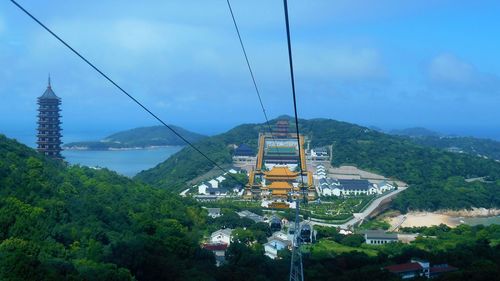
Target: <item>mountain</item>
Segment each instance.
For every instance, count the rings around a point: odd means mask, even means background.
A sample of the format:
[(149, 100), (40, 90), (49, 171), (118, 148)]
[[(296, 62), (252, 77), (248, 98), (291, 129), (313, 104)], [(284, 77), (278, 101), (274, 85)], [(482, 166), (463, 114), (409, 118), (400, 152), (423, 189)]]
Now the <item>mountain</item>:
[(390, 131), (389, 134), (413, 137), (425, 137), (429, 136), (438, 137), (441, 135), (439, 133), (422, 127), (412, 127), (414, 128), (399, 129)]
[(0, 280), (181, 280), (214, 280), (210, 276), (215, 269), (213, 256), (199, 248), (200, 229), (205, 227), (206, 214), (196, 202), (180, 198), (169, 192), (138, 183), (108, 170), (98, 170), (76, 166), (69, 166), (62, 162), (48, 159), (31, 149), (0, 134)]
[[(100, 150), (118, 149), (137, 148), (137, 147), (142, 148), (154, 146), (164, 146), (185, 145), (184, 141), (183, 141), (168, 129), (164, 126), (153, 126), (149, 127), (142, 127), (119, 132), (106, 137), (99, 141), (92, 141), (74, 142), (64, 145), (64, 149), (77, 149)], [(205, 137), (204, 135), (194, 133), (177, 126), (169, 125), (184, 137), (191, 142), (195, 142)]]
[(405, 138), (414, 143), (419, 145), (437, 148), (457, 153), (466, 153), (477, 156), (490, 158), (496, 160), (500, 160), (500, 142), (494, 140), (471, 137), (451, 136), (446, 136), (428, 129), (420, 127), (414, 127), (416, 128), (411, 128), (399, 130), (393, 130), (388, 133)]
[[(379, 132), (360, 126), (328, 119), (299, 120), (300, 131), (311, 139), (311, 147), (333, 145), (333, 165), (352, 164), (364, 169), (376, 172), (386, 176), (402, 180), (410, 184), (410, 188), (395, 200), (393, 207), (403, 211), (410, 209), (432, 210), (448, 208), (457, 209), (476, 207), (500, 207), (500, 163), (473, 155), (452, 153), (443, 150), (418, 145), (407, 139)], [(190, 186), (185, 183), (208, 171), (214, 167), (204, 159), (193, 149), (186, 147), (162, 163), (151, 169), (139, 173), (135, 179), (157, 186), (177, 191)], [(221, 165), (230, 165), (231, 161), (232, 145), (245, 143), (256, 149), (258, 133), (266, 128), (265, 124), (244, 124), (225, 133), (204, 139), (197, 143), (197, 147)], [(491, 182), (466, 182), (466, 178), (486, 177)], [(277, 120), (271, 120), (273, 125)]]
[(496, 160), (500, 160), (500, 142), (495, 140), (485, 139), (470, 137), (446, 137), (428, 136), (423, 137), (415, 138), (410, 138), (410, 141), (420, 145), (437, 148), (443, 149), (451, 152), (460, 153), (467, 153), (472, 155), (476, 155), (482, 157), (487, 157)]

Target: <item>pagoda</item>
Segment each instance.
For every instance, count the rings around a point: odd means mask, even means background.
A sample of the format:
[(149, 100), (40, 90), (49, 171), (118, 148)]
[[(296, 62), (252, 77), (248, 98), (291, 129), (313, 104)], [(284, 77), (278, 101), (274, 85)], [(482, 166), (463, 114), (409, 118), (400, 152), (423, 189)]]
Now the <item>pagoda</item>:
[(48, 85), (43, 95), (39, 97), (37, 102), (39, 106), (38, 110), (37, 147), (37, 151), (49, 157), (57, 159), (62, 159), (61, 152), (61, 132), (60, 111), (61, 99), (55, 95), (51, 86), (50, 75), (48, 81)]

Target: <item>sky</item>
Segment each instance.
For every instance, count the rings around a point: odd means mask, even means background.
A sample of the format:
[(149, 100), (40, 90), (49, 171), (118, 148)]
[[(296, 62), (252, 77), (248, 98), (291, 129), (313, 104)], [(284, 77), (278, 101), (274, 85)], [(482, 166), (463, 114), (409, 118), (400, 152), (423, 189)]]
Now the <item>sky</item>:
[[(289, 0), (289, 10), (299, 118), (328, 118), (387, 129), (421, 126), (449, 134), (470, 135), (500, 139), (500, 38), (498, 34), (500, 1), (431, 1), (369, 0), (305, 1)], [(239, 44), (226, 2), (222, 0), (136, 1), (124, 0), (50, 1), (18, 0), (18, 2), (165, 121), (204, 134), (218, 134), (242, 123), (260, 123), (265, 121)], [(34, 135), (36, 120), (36, 98), (45, 91), (49, 72), (54, 92), (62, 99), (64, 141), (100, 138), (115, 131), (159, 124), (8, 1), (0, 1), (0, 133), (21, 139)], [(282, 0), (231, 0), (233, 8), (267, 113), (272, 118), (285, 114), (292, 115), (293, 111)]]

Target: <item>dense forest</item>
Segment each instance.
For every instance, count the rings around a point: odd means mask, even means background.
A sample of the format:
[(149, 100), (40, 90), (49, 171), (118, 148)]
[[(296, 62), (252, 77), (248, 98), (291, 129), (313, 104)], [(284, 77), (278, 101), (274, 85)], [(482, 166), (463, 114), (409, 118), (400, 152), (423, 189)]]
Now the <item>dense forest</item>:
[(500, 142), (498, 141), (487, 139), (482, 139), (470, 137), (446, 137), (429, 136), (425, 137), (419, 137), (407, 138), (412, 142), (420, 145), (437, 148), (454, 151), (460, 153), (467, 153), (473, 155), (485, 156), (486, 157), (497, 160), (500, 160)]
[(215, 268), (212, 254), (199, 249), (201, 228), (205, 227), (205, 213), (196, 203), (176, 196), (163, 189), (157, 189), (138, 183), (107, 170), (97, 170), (75, 166), (68, 167), (61, 162), (47, 159), (30, 149), (0, 134), (0, 280), (135, 280), (207, 280)]
[[(100, 150), (117, 149), (143, 147), (158, 146), (164, 146), (185, 145), (185, 143), (177, 136), (164, 126), (152, 126), (150, 127), (142, 127), (119, 132), (106, 137), (102, 140), (98, 141), (88, 141), (74, 142), (64, 145), (65, 148), (84, 148), (90, 150)], [(190, 142), (195, 142), (206, 137), (204, 136), (173, 125), (169, 125)]]
[[(311, 147), (333, 145), (333, 165), (350, 164), (393, 178), (403, 180), (412, 187), (400, 195), (392, 206), (404, 212), (410, 209), (418, 209), (433, 210), (446, 208), (453, 209), (476, 207), (500, 207), (500, 163), (473, 155), (452, 153), (439, 149), (421, 146), (405, 138), (389, 135), (360, 126), (328, 119), (313, 119), (309, 120), (300, 120), (300, 129), (311, 141)], [(136, 179), (177, 191), (186, 187), (185, 182), (210, 170), (212, 166), (191, 148), (185, 148), (154, 168), (137, 174)], [(205, 152), (219, 163), (229, 165), (231, 161), (231, 145), (245, 143), (255, 148), (259, 131), (267, 129), (261, 124), (245, 124), (237, 127), (223, 134), (204, 139), (196, 144), (199, 149)], [(464, 179), (486, 176), (486, 182), (468, 182)]]

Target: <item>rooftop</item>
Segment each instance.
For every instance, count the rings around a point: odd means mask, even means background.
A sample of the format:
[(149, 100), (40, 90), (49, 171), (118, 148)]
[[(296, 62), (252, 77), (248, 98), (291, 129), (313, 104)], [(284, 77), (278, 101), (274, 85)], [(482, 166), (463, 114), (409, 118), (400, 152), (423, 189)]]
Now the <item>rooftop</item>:
[(451, 266), (450, 266), (447, 264), (443, 264), (439, 265), (436, 265), (431, 267), (430, 269), (430, 273), (441, 273), (454, 271), (458, 270), (458, 268)]
[(226, 228), (224, 229), (220, 229), (212, 233), (211, 235), (214, 236), (218, 234), (223, 234), (229, 236), (230, 236), (233, 230), (234, 229)]
[(289, 183), (288, 182), (274, 181), (276, 182), (272, 182), (269, 186), (268, 184), (267, 188), (272, 189), (291, 189), (293, 186)]
[(59, 100), (59, 97), (56, 96), (51, 87), (51, 84), (50, 77), (49, 75), (48, 81), (48, 85), (46, 91), (38, 98), (41, 99), (55, 99)]
[(393, 273), (398, 273), (407, 272), (418, 271), (423, 269), (421, 265), (419, 263), (415, 262), (410, 262), (412, 263), (408, 263), (402, 264), (392, 265), (384, 267), (387, 270)]
[(395, 233), (387, 233), (383, 230), (366, 230), (365, 233), (367, 239), (388, 239), (397, 240), (398, 238), (397, 234)]
[(216, 244), (204, 244), (203, 247), (204, 249), (212, 251), (225, 251), (228, 247), (228, 245), (224, 243), (218, 243)]
[(274, 166), (270, 171), (264, 172), (265, 176), (272, 177), (294, 177), (298, 176), (298, 173), (297, 172), (293, 172), (287, 167), (278, 167)]
[(370, 182), (368, 180), (350, 179), (339, 179), (338, 181), (343, 188), (347, 190), (368, 190), (371, 186)]

